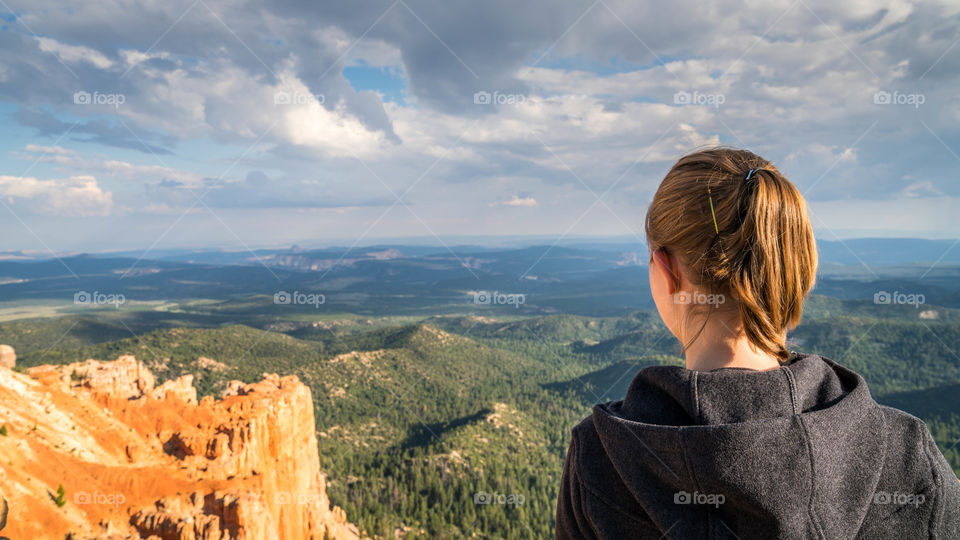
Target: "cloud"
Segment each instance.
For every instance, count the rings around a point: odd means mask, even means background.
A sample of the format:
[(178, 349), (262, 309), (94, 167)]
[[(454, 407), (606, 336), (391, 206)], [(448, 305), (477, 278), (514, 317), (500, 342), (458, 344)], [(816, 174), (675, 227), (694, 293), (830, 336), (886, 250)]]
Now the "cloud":
[[(535, 228), (529, 213), (504, 208), (537, 194), (538, 213), (562, 207), (545, 226), (565, 231), (571, 214), (601, 193), (619, 215), (593, 215), (582, 222), (598, 231), (622, 228), (632, 209), (642, 208), (673, 160), (694, 148), (721, 143), (747, 147), (774, 161), (815, 202), (960, 196), (954, 154), (960, 153), (960, 108), (953, 91), (960, 83), (960, 57), (952, 47), (960, 37), (960, 7), (937, 1), (885, 0), (879, 3), (781, 0), (759, 4), (722, 0), (709, 4), (683, 0), (668, 7), (616, 0), (591, 5), (572, 0), (462, 4), (412, 0), (357, 5), (211, 0), (199, 3), (88, 2), (38, 9), (27, 0), (8, 0), (17, 17), (0, 36), (0, 101), (20, 108), (13, 118), (37, 136), (24, 151), (55, 167), (60, 175), (135, 180), (144, 190), (117, 192), (118, 205), (162, 212), (187, 208), (209, 187), (208, 205), (226, 209), (375, 209), (400, 194), (431, 227), (434, 219), (470, 232), (477, 199), (489, 201), (492, 179), (513, 179), (493, 192), (511, 198), (486, 211), (511, 221), (483, 227)], [(387, 93), (351, 77), (347, 65), (382, 68), (403, 81)], [(119, 107), (79, 105), (71, 99), (75, 91), (123, 94), (126, 103)], [(877, 92), (923, 95), (922, 106), (876, 102)], [(474, 103), (478, 91), (523, 97), (508, 103)], [(130, 150), (162, 156), (173, 168), (126, 157)], [(77, 141), (85, 151), (52, 150), (54, 143), (68, 148)], [(365, 214), (357, 223), (374, 222), (378, 216)], [(385, 221), (394, 226), (402, 219), (391, 213)], [(227, 168), (226, 178), (211, 178)]]
[(926, 181), (918, 181), (913, 182), (903, 189), (902, 194), (904, 198), (914, 198), (933, 197), (944, 196), (943, 192), (933, 186), (932, 182)]
[(498, 203), (498, 204), (502, 206), (523, 207), (532, 207), (539, 206), (537, 202), (533, 197), (529, 196), (521, 197), (514, 195), (511, 199)]
[(61, 60), (68, 63), (83, 62), (87, 62), (100, 69), (107, 69), (113, 66), (113, 62), (105, 56), (94, 50), (87, 47), (67, 45), (50, 38), (40, 37), (36, 37), (40, 50), (54, 54)]
[(79, 171), (84, 173), (104, 175), (120, 179), (145, 182), (149, 183), (160, 179), (161, 183), (165, 182), (197, 189), (203, 186), (203, 177), (195, 172), (173, 169), (163, 165), (149, 165), (135, 164), (121, 160), (111, 159), (105, 155), (83, 154), (75, 150), (56, 146), (47, 146), (28, 144), (23, 148), (23, 152), (14, 155), (22, 159), (38, 163), (49, 163), (57, 166), (66, 171)]
[(65, 179), (39, 180), (31, 177), (0, 176), (0, 196), (12, 204), (22, 204), (33, 212), (61, 216), (105, 216), (110, 214), (113, 205), (112, 194), (104, 191), (99, 187), (95, 178), (91, 176), (75, 176)]
[(203, 187), (190, 189), (177, 182), (166, 179), (146, 186), (147, 197), (156, 208), (186, 208), (200, 200), (199, 207), (231, 209), (307, 209), (348, 208), (390, 205), (393, 201), (392, 197), (371, 195), (345, 196), (337, 193), (323, 182), (312, 180), (292, 180), (288, 178), (271, 178), (261, 171), (253, 170), (243, 179), (221, 179), (205, 178)]
[(47, 146), (32, 144), (25, 145), (23, 151), (31, 153), (49, 154), (62, 156), (71, 155), (76, 155), (77, 151), (57, 146)]
[(326, 103), (327, 96), (320, 94), (312, 94), (307, 86), (297, 78), (286, 76), (273, 90), (274, 115), (281, 120), (280, 135), (291, 144), (309, 147), (325, 155), (341, 157), (374, 157), (389, 143), (399, 142), (391, 126), (386, 130), (371, 130), (369, 118), (372, 110), (366, 109), (368, 121), (364, 122), (354, 109), (352, 113), (343, 98), (329, 109)]
[(114, 147), (130, 149), (145, 153), (161, 155), (169, 155), (174, 152), (166, 146), (173, 146), (174, 138), (169, 135), (147, 130), (133, 132), (119, 123), (101, 119), (71, 123), (61, 121), (47, 110), (24, 108), (15, 113), (15, 118), (21, 125), (34, 128), (38, 135), (58, 137), (65, 134), (72, 140), (101, 144)]

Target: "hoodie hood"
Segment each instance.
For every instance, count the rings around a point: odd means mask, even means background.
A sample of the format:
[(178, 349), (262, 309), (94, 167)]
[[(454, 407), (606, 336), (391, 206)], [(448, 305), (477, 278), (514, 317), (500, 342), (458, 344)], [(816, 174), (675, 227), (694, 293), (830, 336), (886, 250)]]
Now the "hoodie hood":
[(591, 459), (600, 470), (593, 471), (601, 478), (619, 477), (620, 482), (610, 482), (605, 489), (612, 500), (631, 500), (669, 538), (804, 537), (849, 538), (857, 535), (875, 497), (887, 444), (883, 440), (884, 416), (859, 375), (819, 356), (794, 354), (782, 367), (764, 372), (730, 367), (702, 373), (668, 365), (643, 368), (632, 381), (624, 400), (595, 406), (591, 419), (600, 443), (595, 452), (605, 454), (606, 459)]

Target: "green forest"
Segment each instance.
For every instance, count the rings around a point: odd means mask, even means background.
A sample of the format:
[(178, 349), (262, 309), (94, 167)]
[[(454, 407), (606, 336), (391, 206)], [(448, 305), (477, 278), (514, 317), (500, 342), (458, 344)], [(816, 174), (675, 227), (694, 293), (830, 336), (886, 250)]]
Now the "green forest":
[[(0, 323), (0, 342), (12, 344), (20, 354), (18, 369), (44, 363), (66, 363), (90, 358), (109, 359), (132, 353), (152, 367), (161, 381), (191, 372), (200, 395), (217, 395), (231, 379), (255, 381), (265, 372), (297, 375), (313, 392), (321, 468), (328, 474), (328, 494), (366, 534), (378, 538), (542, 538), (552, 536), (555, 500), (571, 429), (598, 402), (621, 399), (633, 375), (646, 364), (681, 364), (677, 344), (653, 312), (644, 311), (618, 317), (558, 315), (503, 319), (465, 315), (365, 319), (356, 317), (203, 327), (161, 327), (135, 335), (114, 316), (73, 316)], [(882, 317), (815, 299), (819, 304), (789, 338), (793, 349), (825, 355), (862, 373), (879, 402), (902, 408), (926, 420), (955, 471), (960, 470), (960, 360), (951, 351), (960, 350), (960, 322), (948, 308), (939, 321), (919, 320), (912, 314)], [(85, 329), (50, 348), (51, 338), (68, 327)], [(213, 358), (225, 368), (197, 362), (199, 357)]]

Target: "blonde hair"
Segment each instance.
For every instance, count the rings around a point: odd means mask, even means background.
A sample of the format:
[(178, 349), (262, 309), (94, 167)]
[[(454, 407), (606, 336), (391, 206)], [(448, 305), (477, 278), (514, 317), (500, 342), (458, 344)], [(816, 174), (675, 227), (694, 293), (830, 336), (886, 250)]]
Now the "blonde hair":
[(646, 215), (646, 238), (651, 251), (664, 249), (678, 257), (685, 266), (693, 283), (707, 293), (722, 294), (736, 305), (747, 339), (759, 349), (784, 361), (789, 358), (785, 332), (800, 323), (803, 301), (814, 285), (818, 255), (803, 195), (770, 162), (749, 151), (720, 147), (694, 152), (677, 161), (660, 184)]

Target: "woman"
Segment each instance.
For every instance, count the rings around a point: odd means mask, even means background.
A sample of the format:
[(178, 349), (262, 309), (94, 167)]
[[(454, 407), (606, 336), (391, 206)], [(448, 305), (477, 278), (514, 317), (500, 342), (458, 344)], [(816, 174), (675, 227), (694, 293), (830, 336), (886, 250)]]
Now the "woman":
[(801, 193), (769, 162), (748, 151), (720, 148), (696, 152), (679, 159), (663, 180), (647, 213), (646, 232), (650, 251), (650, 288), (662, 320), (683, 345), (686, 367), (663, 366), (645, 367), (634, 378), (624, 400), (595, 406), (593, 413), (573, 430), (557, 506), (557, 538), (631, 539), (636, 538), (960, 538), (960, 484), (922, 421), (898, 410), (876, 404), (861, 376), (822, 357), (789, 352), (785, 333), (800, 321), (803, 301), (814, 283), (818, 254)]

